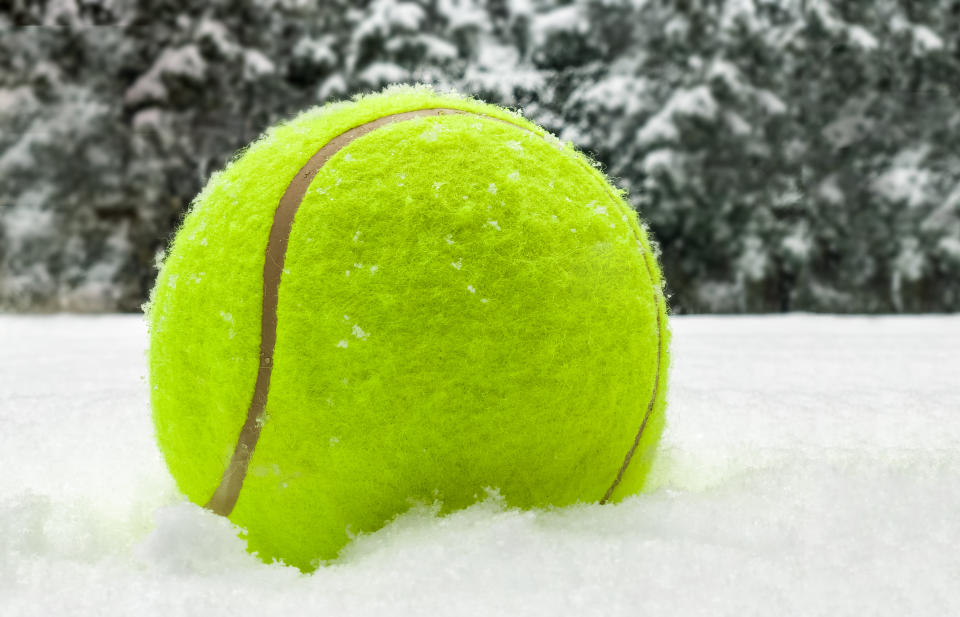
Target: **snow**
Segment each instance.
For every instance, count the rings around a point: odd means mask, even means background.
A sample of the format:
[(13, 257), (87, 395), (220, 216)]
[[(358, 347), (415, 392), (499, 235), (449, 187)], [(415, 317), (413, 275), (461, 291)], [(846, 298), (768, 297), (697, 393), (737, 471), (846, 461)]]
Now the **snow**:
[(881, 173), (873, 179), (871, 186), (875, 193), (884, 197), (892, 202), (901, 202), (910, 207), (918, 207), (928, 201), (933, 180), (931, 171), (923, 168), (909, 167), (893, 167)]
[(923, 55), (927, 53), (943, 50), (944, 43), (940, 36), (931, 29), (924, 25), (917, 24), (913, 26), (914, 46), (914, 53), (917, 55)]
[(637, 134), (637, 141), (642, 145), (648, 145), (659, 142), (667, 142), (675, 140), (679, 137), (679, 131), (674, 120), (679, 117), (694, 117), (710, 120), (714, 118), (718, 111), (717, 103), (707, 86), (699, 86), (689, 89), (676, 91), (665, 104), (661, 110), (649, 118)]
[(956, 377), (960, 316), (866, 318), (800, 315), (757, 317), (675, 317), (668, 428), (650, 492), (613, 506), (583, 505), (543, 512), (506, 509), (494, 493), (478, 506), (441, 518), (427, 506), (410, 512), (377, 533), (358, 537), (339, 561), (308, 576), (278, 564), (264, 565), (246, 553), (229, 522), (186, 502), (178, 495), (154, 444), (147, 400), (145, 327), (140, 316), (0, 316), (0, 594), (0, 615), (282, 615), (286, 614), (402, 615), (441, 611), (443, 615), (746, 615), (943, 615), (960, 613), (960, 562), (955, 549), (960, 539), (960, 386)]
[(324, 81), (322, 85), (318, 88), (317, 95), (318, 100), (323, 101), (327, 101), (332, 98), (341, 95), (347, 91), (347, 85), (342, 75), (338, 74), (334, 74)]
[(44, 27), (61, 27), (65, 25), (71, 25), (79, 22), (79, 12), (76, 0), (52, 0), (48, 5), (43, 21)]
[(0, 236), (4, 237), (7, 246), (16, 247), (33, 238), (49, 236), (54, 222), (54, 211), (43, 209), (43, 205), (49, 198), (51, 192), (49, 188), (34, 188), (25, 192), (20, 196), (19, 203), (7, 208), (4, 215), (4, 223), (0, 230)]
[[(30, 178), (43, 176), (35, 171), (39, 164), (35, 155), (44, 148), (54, 147), (59, 148), (61, 143), (67, 140), (77, 140), (82, 132), (80, 127), (95, 126), (109, 113), (110, 107), (91, 96), (90, 92), (82, 88), (73, 86), (64, 86), (60, 92), (60, 102), (48, 111), (53, 112), (33, 119), (20, 135), (15, 135), (12, 145), (7, 145), (0, 155), (0, 177), (7, 181), (25, 173)], [(17, 96), (12, 100), (26, 109), (36, 106), (36, 98)], [(34, 185), (37, 180), (26, 185)], [(7, 130), (4, 125), (0, 131)], [(1, 131), (0, 136), (7, 137)]]
[(294, 47), (292, 52), (294, 57), (307, 59), (316, 66), (327, 67), (331, 67), (335, 65), (337, 60), (337, 55), (332, 46), (334, 43), (332, 36), (326, 36), (319, 39), (304, 37), (298, 40)]
[(671, 17), (668, 22), (664, 25), (664, 32), (669, 40), (676, 42), (682, 41), (688, 36), (690, 28), (689, 20), (680, 13)]
[(571, 97), (571, 102), (610, 112), (614, 111), (619, 114), (632, 116), (644, 110), (655, 106), (651, 94), (652, 86), (651, 81), (643, 77), (625, 74), (612, 74), (597, 80), (586, 83), (583, 88), (574, 92)]
[(26, 86), (20, 86), (13, 88), (0, 88), (0, 118), (5, 122), (9, 122), (16, 117), (17, 113), (21, 108), (26, 107), (36, 106), (38, 102), (31, 89)]
[[(490, 21), (483, 0), (438, 0), (436, 4), (438, 13), (446, 20), (449, 30), (453, 32), (468, 30), (487, 30), (490, 26)], [(512, 7), (508, 9), (512, 15), (517, 15), (517, 7)], [(517, 4), (508, 2), (508, 4)]]
[(913, 282), (918, 281), (922, 277), (925, 264), (924, 254), (921, 252), (919, 242), (915, 237), (909, 236), (902, 239), (900, 243), (900, 251), (894, 262), (894, 274), (897, 279), (901, 278)]
[(836, 174), (831, 174), (824, 179), (815, 189), (815, 194), (826, 203), (836, 206), (842, 205), (844, 198), (844, 194), (838, 183), (838, 179)]
[(879, 47), (879, 43), (874, 35), (860, 25), (855, 24), (848, 26), (847, 33), (852, 43), (859, 48), (865, 51), (873, 51)]
[(751, 124), (744, 119), (741, 115), (732, 111), (728, 111), (723, 114), (728, 128), (734, 135), (741, 136), (746, 136), (751, 134), (753, 130)]
[(411, 32), (418, 30), (425, 17), (424, 9), (415, 4), (406, 2), (396, 2), (396, 0), (376, 0), (369, 9), (365, 19), (356, 26), (352, 35), (353, 41), (359, 41), (378, 34), (385, 34), (391, 31), (394, 27)]
[(754, 94), (759, 105), (768, 113), (772, 115), (780, 115), (786, 113), (788, 109), (787, 105), (778, 97), (773, 92), (760, 88), (754, 89)]
[(202, 80), (206, 70), (206, 65), (197, 46), (191, 44), (177, 48), (168, 48), (163, 51), (148, 71), (141, 75), (124, 94), (124, 99), (127, 103), (136, 104), (153, 101), (163, 101), (167, 95), (167, 88), (163, 81), (164, 75), (172, 75), (186, 77), (196, 81)]
[(869, 133), (873, 127), (873, 122), (860, 110), (851, 110), (850, 113), (844, 113), (826, 125), (821, 131), (824, 138), (836, 149), (845, 148), (855, 143)]
[(545, 81), (543, 74), (532, 66), (522, 61), (516, 48), (510, 45), (503, 45), (487, 33), (479, 37), (476, 60), (467, 66), (462, 81), (462, 88), (467, 91), (496, 93), (496, 97), (505, 105), (511, 106), (515, 103), (515, 91), (520, 90), (534, 91), (544, 87)]
[(801, 5), (812, 14), (816, 15), (821, 25), (831, 34), (843, 31), (845, 24), (838, 16), (836, 11), (829, 0), (811, 0), (804, 2)]
[(678, 184), (682, 181), (682, 173), (679, 173), (683, 165), (683, 155), (677, 151), (665, 148), (650, 150), (645, 155), (642, 164), (643, 169), (647, 174), (652, 176), (661, 174), (670, 177), (672, 181)]
[(378, 87), (386, 84), (403, 82), (409, 75), (407, 70), (397, 64), (385, 62), (370, 63), (358, 76), (365, 84), (369, 84), (372, 87)]
[(813, 248), (811, 239), (807, 230), (803, 227), (799, 227), (790, 234), (784, 237), (781, 242), (781, 246), (784, 252), (796, 261), (801, 263), (806, 261)]
[(960, 238), (952, 237), (942, 237), (937, 245), (940, 251), (952, 261), (956, 264), (960, 264)]
[(550, 36), (563, 33), (572, 32), (583, 34), (589, 30), (589, 23), (577, 4), (571, 4), (540, 13), (536, 13), (533, 17), (530, 32), (534, 47), (542, 47)]
[(425, 48), (427, 57), (435, 61), (450, 61), (455, 60), (458, 56), (458, 50), (455, 45), (446, 41), (439, 37), (427, 34), (423, 34), (417, 39)]
[(224, 24), (218, 21), (209, 18), (205, 18), (200, 21), (196, 34), (197, 39), (203, 41), (209, 41), (218, 52), (228, 57), (232, 57), (238, 49), (239, 46), (232, 41), (230, 32)]
[(249, 49), (244, 52), (244, 68), (243, 70), (244, 78), (248, 80), (254, 80), (263, 76), (273, 75), (276, 71), (276, 67), (273, 61), (260, 51), (255, 49)]
[(757, 16), (757, 7), (754, 0), (729, 0), (724, 3), (722, 13), (719, 21), (720, 27), (726, 30), (735, 30), (740, 27), (745, 27), (752, 32), (756, 31), (759, 27), (759, 22)]
[(738, 67), (728, 60), (721, 58), (716, 58), (711, 61), (706, 77), (710, 80), (716, 80), (723, 83), (733, 92), (740, 92), (748, 88)]

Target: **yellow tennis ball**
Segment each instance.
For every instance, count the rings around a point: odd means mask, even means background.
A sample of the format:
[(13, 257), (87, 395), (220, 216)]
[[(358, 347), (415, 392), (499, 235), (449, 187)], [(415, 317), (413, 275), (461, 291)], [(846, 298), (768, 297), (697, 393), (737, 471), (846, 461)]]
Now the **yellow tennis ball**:
[(443, 513), (470, 505), (495, 489), (509, 505), (526, 508), (616, 500), (641, 490), (663, 425), (668, 356), (667, 310), (655, 252), (634, 211), (586, 157), (520, 116), (495, 106), (418, 87), (394, 87), (374, 95), (313, 109), (267, 132), (212, 178), (194, 202), (161, 269), (149, 306), (151, 401), (159, 446), (178, 485), (188, 498), (224, 515), (246, 530), (250, 551), (309, 570), (336, 555), (354, 534), (374, 531), (416, 502), (441, 502)]

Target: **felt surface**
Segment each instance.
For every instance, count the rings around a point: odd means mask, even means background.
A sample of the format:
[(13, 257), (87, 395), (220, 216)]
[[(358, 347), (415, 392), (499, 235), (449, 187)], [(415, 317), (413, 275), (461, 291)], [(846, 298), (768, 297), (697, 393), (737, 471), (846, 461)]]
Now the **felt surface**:
[[(658, 272), (654, 254), (635, 214), (584, 157), (513, 114), (478, 102), (406, 87), (309, 112), (269, 132), (208, 183), (188, 215), (161, 270), (149, 309), (151, 399), (159, 444), (177, 484), (192, 501), (205, 504), (221, 478), (249, 406), (258, 363), (264, 251), (275, 205), (299, 167), (332, 136), (382, 115), (429, 107), (454, 107), (508, 121), (459, 115), (415, 119), (389, 125), (353, 141), (320, 169), (295, 217), (279, 292), (277, 343), (266, 420), (232, 519), (247, 530), (251, 551), (307, 569), (335, 556), (354, 533), (373, 531), (417, 502), (441, 502), (445, 511), (465, 507), (494, 489), (512, 506), (543, 506), (598, 501), (615, 478), (646, 411), (656, 373)], [(663, 353), (657, 404), (641, 444), (613, 499), (640, 491), (663, 425), (668, 340), (665, 307), (660, 299)]]

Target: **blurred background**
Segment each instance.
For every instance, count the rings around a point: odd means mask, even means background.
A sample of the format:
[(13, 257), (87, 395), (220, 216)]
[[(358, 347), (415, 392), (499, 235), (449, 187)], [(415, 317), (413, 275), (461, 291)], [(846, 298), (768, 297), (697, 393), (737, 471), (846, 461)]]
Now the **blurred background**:
[(947, 312), (960, 307), (960, 0), (322, 0), (0, 0), (0, 311), (137, 311), (148, 295), (163, 251), (205, 179), (267, 127), (310, 106), (399, 82), (426, 82), (514, 108), (593, 156), (628, 194), (659, 244), (673, 312)]

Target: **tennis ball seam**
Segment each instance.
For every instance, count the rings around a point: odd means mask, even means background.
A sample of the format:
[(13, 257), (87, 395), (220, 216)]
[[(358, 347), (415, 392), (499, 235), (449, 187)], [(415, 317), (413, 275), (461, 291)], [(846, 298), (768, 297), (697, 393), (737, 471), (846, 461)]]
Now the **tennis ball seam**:
[[(259, 364), (256, 382), (246, 418), (239, 434), (236, 447), (216, 489), (205, 507), (220, 515), (229, 516), (239, 498), (250, 461), (266, 417), (266, 407), (273, 364), (273, 353), (276, 342), (279, 289), (289, 238), (296, 213), (312, 180), (326, 162), (342, 149), (358, 138), (388, 124), (424, 117), (457, 114), (470, 115), (506, 123), (529, 132), (534, 132), (527, 128), (500, 118), (460, 109), (434, 107), (389, 114), (351, 128), (332, 138), (314, 153), (291, 180), (278, 203), (268, 238), (264, 261)], [(660, 313), (660, 297), (662, 293), (654, 279), (646, 249), (641, 246), (647, 274), (654, 289), (654, 304), (658, 337), (656, 367), (652, 394), (638, 432), (614, 480), (601, 499), (600, 504), (606, 503), (621, 480), (639, 443), (658, 396), (662, 353), (662, 335)], [(605, 191), (618, 207), (623, 207), (608, 187), (604, 186)], [(589, 167), (587, 162), (579, 160), (584, 166)]]
[[(601, 505), (606, 504), (619, 484), (639, 445), (644, 431), (653, 411), (658, 397), (663, 353), (663, 342), (662, 323), (660, 313), (660, 303), (664, 293), (654, 278), (649, 253), (641, 243), (641, 248), (645, 266), (651, 285), (654, 289), (654, 308), (656, 317), (657, 337), (657, 352), (653, 388), (643, 419), (633, 442), (625, 456), (624, 460), (614, 480), (599, 502)], [(616, 206), (621, 206), (620, 201), (607, 183), (598, 178), (599, 183)], [(590, 167), (587, 163), (580, 159), (581, 164)], [(631, 226), (638, 238), (637, 230)]]

